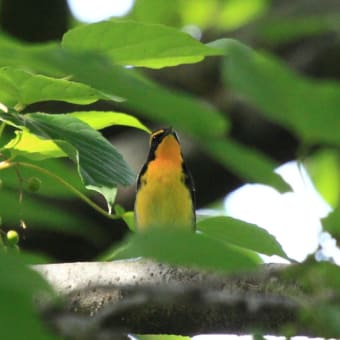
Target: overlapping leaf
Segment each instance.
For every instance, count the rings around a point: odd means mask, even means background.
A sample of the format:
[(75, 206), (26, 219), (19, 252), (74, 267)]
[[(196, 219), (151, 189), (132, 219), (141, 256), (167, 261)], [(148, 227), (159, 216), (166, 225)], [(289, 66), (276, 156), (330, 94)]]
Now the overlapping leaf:
[[(17, 155), (23, 156), (35, 160), (40, 160), (48, 158), (66, 157), (65, 153), (56, 143), (51, 140), (41, 139), (34, 134), (26, 130), (16, 132), (17, 136), (6, 145), (5, 148), (11, 151), (12, 155), (16, 156)], [(122, 113), (102, 111), (82, 111), (78, 112), (72, 112), (66, 116), (77, 118), (95, 129), (102, 129), (109, 126), (116, 125), (134, 127), (149, 132), (146, 126), (141, 123), (138, 119), (130, 115)]]
[(29, 114), (24, 116), (13, 114), (8, 114), (2, 113), (2, 119), (21, 128), (25, 128), (44, 139), (52, 140), (55, 144), (77, 164), (79, 173), (85, 185), (101, 193), (105, 196), (111, 197), (110, 190), (116, 190), (116, 185), (128, 185), (134, 182), (136, 178), (123, 158), (109, 142), (98, 132), (85, 123), (74, 117), (67, 115), (57, 115), (37, 113)]
[[(129, 98), (121, 106), (135, 110), (140, 114), (146, 117), (175, 127), (195, 135), (203, 137), (218, 136), (226, 132), (228, 125), (228, 120), (212, 107), (185, 94), (168, 90), (150, 81), (131, 70), (127, 70), (113, 65), (108, 59), (97, 53), (91, 52), (72, 52), (53, 44), (30, 47), (25, 47), (15, 42), (0, 37), (0, 47), (2, 52), (0, 56), (0, 66), (9, 65), (28, 67), (36, 72), (56, 77), (62, 77), (73, 75), (74, 80), (85, 84), (103, 93), (108, 96), (113, 95), (123, 98)], [(16, 55), (15, 61), (11, 56)]]
[(75, 82), (65, 79), (59, 79), (31, 73), (10, 67), (2, 67), (0, 70), (0, 102), (10, 107), (18, 106), (22, 107), (32, 103), (51, 100), (63, 101), (78, 104), (90, 104), (102, 98), (106, 98), (106, 96), (84, 84)]
[(238, 247), (225, 244), (202, 235), (189, 232), (172, 231), (164, 230), (152, 230), (144, 233), (134, 233), (124, 244), (118, 254), (119, 258), (131, 258), (141, 256), (172, 264), (178, 265), (199, 267), (207, 269), (212, 269), (220, 271), (229, 271), (253, 269), (259, 261), (256, 255), (250, 251), (248, 252)]

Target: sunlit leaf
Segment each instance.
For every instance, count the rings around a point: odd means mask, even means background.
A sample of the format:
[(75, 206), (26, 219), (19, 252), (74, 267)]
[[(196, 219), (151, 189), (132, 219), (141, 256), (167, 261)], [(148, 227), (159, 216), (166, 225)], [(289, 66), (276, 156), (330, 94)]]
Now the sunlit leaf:
[(323, 149), (312, 154), (309, 158), (304, 161), (304, 165), (306, 166), (309, 175), (310, 175), (317, 190), (322, 196), (332, 207), (336, 207), (339, 202), (340, 186), (340, 180), (339, 176), (340, 170), (339, 154), (337, 150)]
[(131, 127), (137, 128), (145, 131), (149, 133), (151, 131), (135, 117), (131, 115), (123, 113), (118, 112), (106, 111), (82, 111), (78, 112), (73, 112), (68, 115), (75, 117), (91, 126), (93, 129), (99, 130), (109, 126), (113, 126), (115, 125)]
[(101, 193), (107, 198), (109, 190), (115, 191), (117, 185), (128, 185), (134, 182), (135, 178), (124, 159), (102, 135), (77, 118), (66, 115), (58, 115), (35, 113), (23, 116), (14, 114), (8, 114), (2, 113), (2, 119), (20, 127), (25, 127), (42, 138), (53, 140), (77, 165), (81, 177), (85, 185), (90, 187), (91, 190), (95, 190)]
[(42, 160), (48, 158), (52, 158), (65, 157), (67, 156), (65, 152), (63, 152), (57, 144), (50, 140), (45, 140), (38, 137), (35, 134), (31, 133), (27, 130), (21, 130), (23, 131), (16, 130), (16, 138), (12, 139), (4, 148), (9, 150), (13, 156), (22, 156), (34, 160)]
[[(4, 148), (9, 149), (14, 157), (19, 155), (34, 160), (40, 160), (50, 158), (67, 157), (66, 153), (54, 142), (50, 140), (45, 140), (40, 138), (26, 130), (21, 131), (16, 131), (16, 137), (9, 142)], [(114, 125), (127, 126), (137, 128), (149, 132), (148, 128), (144, 125), (136, 118), (128, 114), (103, 111), (83, 111), (79, 112), (74, 112), (66, 115), (77, 118), (86, 123), (95, 129), (102, 129), (109, 126)]]
[(272, 255), (277, 255), (286, 258), (287, 256), (276, 239), (264, 229), (252, 224), (234, 218), (223, 216), (215, 217), (204, 219), (197, 224), (198, 229), (208, 236), (220, 241), (223, 241), (261, 253), (271, 256)]
[(117, 203), (114, 207), (115, 215), (121, 218), (126, 224), (130, 230), (134, 232), (136, 231), (134, 217), (134, 212), (132, 211), (125, 211), (125, 209), (121, 206), (118, 204)]
[(148, 24), (131, 21), (112, 20), (88, 25), (79, 26), (67, 32), (64, 36), (62, 42), (62, 46), (67, 49), (74, 51), (84, 51), (95, 50), (104, 54), (109, 57), (115, 63), (122, 65), (145, 66), (143, 67), (157, 68), (201, 61), (205, 56), (220, 55), (220, 51), (206, 46), (185, 33), (175, 29), (162, 25)]

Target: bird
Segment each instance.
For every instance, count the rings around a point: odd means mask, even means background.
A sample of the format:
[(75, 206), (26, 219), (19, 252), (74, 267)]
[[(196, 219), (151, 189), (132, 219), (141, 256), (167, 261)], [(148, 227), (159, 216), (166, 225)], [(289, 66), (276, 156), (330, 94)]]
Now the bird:
[(135, 226), (137, 232), (143, 232), (147, 230), (159, 228), (169, 230), (182, 230), (195, 231), (196, 220), (195, 211), (195, 190), (193, 180), (191, 174), (185, 165), (178, 136), (172, 127), (156, 129), (151, 133), (149, 145), (150, 147), (147, 159), (139, 174), (137, 181), (137, 189), (134, 209), (135, 217)]

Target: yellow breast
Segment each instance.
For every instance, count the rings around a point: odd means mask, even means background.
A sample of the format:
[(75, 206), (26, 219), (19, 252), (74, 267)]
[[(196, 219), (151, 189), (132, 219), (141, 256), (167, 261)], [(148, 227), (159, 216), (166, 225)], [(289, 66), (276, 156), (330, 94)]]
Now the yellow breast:
[(136, 198), (135, 207), (135, 214), (136, 226), (138, 230), (144, 230), (150, 228), (182, 228), (190, 230), (194, 229), (194, 222), (193, 203), (189, 189), (186, 187), (184, 175), (180, 164), (167, 159), (158, 158), (148, 164), (147, 170), (141, 179), (141, 184)]

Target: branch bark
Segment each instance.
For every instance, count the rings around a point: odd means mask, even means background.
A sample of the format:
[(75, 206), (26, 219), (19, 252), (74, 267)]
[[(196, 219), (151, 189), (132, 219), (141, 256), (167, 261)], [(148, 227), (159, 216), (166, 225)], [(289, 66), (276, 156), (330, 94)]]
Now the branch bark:
[(208, 333), (223, 333), (248, 334), (255, 330), (259, 330), (267, 334), (282, 334), (284, 326), (289, 325), (295, 329), (295, 334), (316, 335), (300, 324), (298, 315), (301, 308), (300, 302), (307, 297), (296, 283), (281, 279), (281, 273), (288, 265), (262, 265), (258, 271), (229, 276), (172, 266), (141, 259), (109, 262), (89, 262), (40, 265), (32, 267), (45, 278), (65, 301), (65, 308), (45, 308), (43, 313), (46, 319), (59, 333), (70, 337), (100, 339), (110, 338), (113, 334), (132, 333), (175, 334), (188, 335)]

